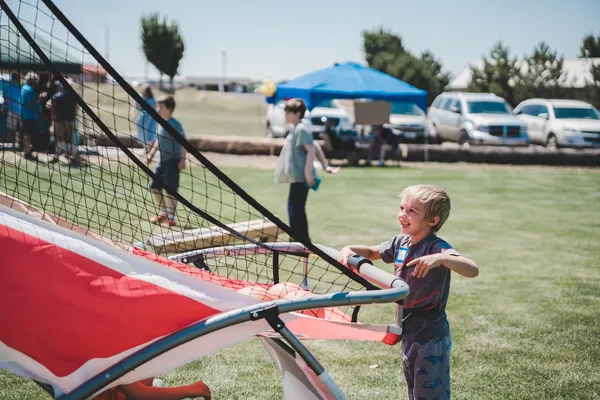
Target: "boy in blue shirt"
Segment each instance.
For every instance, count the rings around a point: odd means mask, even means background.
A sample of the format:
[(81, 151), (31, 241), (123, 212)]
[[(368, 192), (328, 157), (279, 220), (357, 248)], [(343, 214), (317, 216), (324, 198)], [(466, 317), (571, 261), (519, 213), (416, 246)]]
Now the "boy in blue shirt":
[[(157, 151), (159, 152), (159, 163), (156, 168), (155, 173), (158, 179), (152, 179), (149, 186), (154, 196), (159, 207), (159, 213), (156, 217), (152, 218), (150, 222), (168, 227), (176, 226), (176, 211), (177, 201), (166, 192), (163, 195), (163, 189), (168, 188), (173, 192), (177, 192), (179, 186), (180, 176), (180, 170), (185, 168), (187, 152), (164, 128), (159, 127), (156, 140), (147, 157), (147, 164), (151, 163), (154, 156)], [(164, 96), (157, 101), (156, 106), (156, 110), (158, 114), (183, 136), (185, 136), (183, 128), (179, 121), (171, 116), (175, 108), (175, 99), (171, 96)]]
[(479, 272), (477, 265), (469, 259), (461, 255), (446, 242), (435, 234), (446, 221), (450, 213), (450, 198), (444, 190), (438, 187), (429, 185), (417, 185), (406, 188), (402, 193), (398, 219), (403, 233), (375, 246), (355, 245), (344, 247), (339, 260), (346, 265), (349, 257), (355, 254), (374, 260), (380, 259), (387, 263), (394, 263), (395, 273), (409, 285), (410, 292), (403, 302), (403, 321), (402, 344), (403, 369), (408, 389), (408, 399), (450, 399), (450, 358), (451, 340), (450, 329), (446, 316), (445, 309), (449, 294), (451, 270), (465, 277), (476, 277)]
[(296, 234), (295, 240), (310, 241), (306, 211), (306, 204), (309, 188), (317, 189), (319, 183), (314, 166), (314, 161), (318, 159), (326, 173), (336, 174), (340, 168), (333, 168), (329, 166), (322, 150), (318, 144), (314, 142), (313, 135), (309, 127), (302, 123), (307, 107), (304, 101), (298, 98), (294, 98), (287, 101), (285, 107), (286, 121), (293, 126), (286, 138), (277, 163), (275, 174), (275, 183), (290, 184), (287, 206), (290, 226)]

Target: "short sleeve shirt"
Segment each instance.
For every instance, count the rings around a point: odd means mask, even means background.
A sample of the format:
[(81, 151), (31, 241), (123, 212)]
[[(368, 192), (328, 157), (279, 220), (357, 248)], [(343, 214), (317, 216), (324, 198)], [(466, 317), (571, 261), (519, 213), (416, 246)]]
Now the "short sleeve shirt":
[(21, 105), (21, 88), (20, 84), (12, 81), (2, 81), (2, 88), (3, 96), (7, 102), (9, 111), (15, 113), (20, 113)]
[(56, 121), (70, 121), (75, 119), (76, 115), (76, 111), (77, 103), (74, 97), (65, 91), (60, 91), (52, 96), (51, 100), (54, 106), (54, 113)]
[[(304, 123), (300, 123), (292, 129), (286, 138), (277, 163), (275, 175), (275, 179), (276, 183), (288, 183), (305, 182), (305, 176), (304, 172), (307, 156), (305, 145), (312, 145), (314, 142), (312, 133)], [(313, 176), (316, 176), (315, 168), (311, 166)]]
[(424, 278), (413, 277), (414, 266), (409, 267), (405, 266), (413, 259), (432, 254), (445, 253), (456, 255), (460, 255), (450, 244), (435, 235), (431, 234), (420, 242), (412, 245), (410, 235), (399, 235), (379, 245), (380, 258), (387, 263), (394, 263), (395, 274), (405, 281), (409, 286), (410, 291), (403, 303), (404, 320), (403, 329), (403, 339), (417, 341), (424, 341), (449, 335), (449, 328), (446, 318), (445, 310), (449, 294), (451, 271), (443, 265), (432, 269)]
[[(163, 127), (159, 127), (157, 137), (160, 156), (160, 162), (164, 163), (170, 160), (177, 160), (181, 159), (182, 147)], [(167, 121), (175, 130), (185, 137), (185, 134), (181, 122), (172, 117)]]
[(34, 88), (26, 84), (21, 87), (21, 115), (23, 120), (39, 120), (39, 104), (37, 101), (37, 95)]

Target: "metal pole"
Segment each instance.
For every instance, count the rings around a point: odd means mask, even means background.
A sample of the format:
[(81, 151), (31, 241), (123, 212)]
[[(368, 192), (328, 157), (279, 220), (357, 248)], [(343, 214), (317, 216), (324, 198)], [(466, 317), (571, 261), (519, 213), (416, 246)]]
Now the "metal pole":
[(109, 60), (109, 45), (110, 47), (109, 38), (109, 28), (108, 23), (105, 27), (105, 57), (108, 62)]
[(227, 72), (227, 54), (226, 50), (221, 52), (222, 64), (222, 82), (221, 86), (223, 87), (221, 89), (224, 93), (225, 89)]

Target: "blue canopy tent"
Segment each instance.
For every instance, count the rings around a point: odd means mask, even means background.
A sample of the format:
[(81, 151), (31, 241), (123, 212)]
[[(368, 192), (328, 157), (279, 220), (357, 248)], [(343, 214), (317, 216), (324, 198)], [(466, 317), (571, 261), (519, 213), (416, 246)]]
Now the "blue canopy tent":
[(346, 62), (312, 72), (277, 86), (275, 95), (267, 98), (267, 103), (275, 103), (288, 98), (301, 98), (305, 100), (309, 110), (318, 105), (321, 101), (329, 99), (355, 99), (366, 98), (375, 100), (412, 102), (424, 110), (427, 110), (427, 92), (382, 72), (354, 62)]

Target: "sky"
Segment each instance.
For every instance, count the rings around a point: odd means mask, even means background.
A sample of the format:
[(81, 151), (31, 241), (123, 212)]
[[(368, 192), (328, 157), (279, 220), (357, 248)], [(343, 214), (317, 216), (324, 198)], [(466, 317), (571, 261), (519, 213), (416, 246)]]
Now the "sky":
[[(480, 0), (411, 0), (306, 0), (302, 1), (264, 0), (54, 0), (56, 5), (121, 74), (128, 77), (145, 77), (146, 63), (141, 47), (140, 22), (142, 16), (155, 12), (177, 22), (184, 38), (186, 49), (179, 71), (181, 75), (218, 76), (222, 75), (260, 79), (267, 77), (277, 80), (293, 78), (316, 69), (327, 67), (336, 62), (352, 61), (365, 62), (362, 47), (362, 31), (382, 27), (401, 36), (405, 47), (416, 54), (429, 49), (441, 60), (445, 70), (455, 75), (463, 68), (488, 53), (496, 41), (503, 41), (518, 57), (530, 52), (543, 39), (567, 59), (576, 58), (582, 38), (589, 33), (600, 34), (600, 0), (508, 0), (500, 1)], [(6, 0), (7, 4), (20, 13), (24, 20), (35, 21), (34, 7), (40, 0)], [(42, 26), (52, 21), (39, 12), (37, 25)], [(57, 38), (63, 35), (57, 26), (51, 28)], [(150, 77), (156, 76), (156, 70), (149, 66)], [(227, 55), (223, 64), (223, 51)]]

